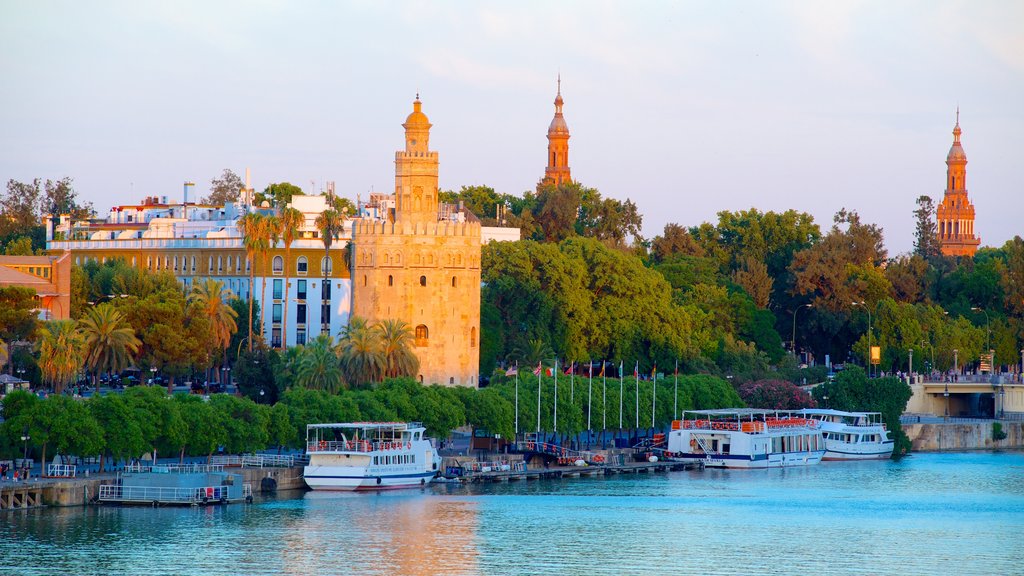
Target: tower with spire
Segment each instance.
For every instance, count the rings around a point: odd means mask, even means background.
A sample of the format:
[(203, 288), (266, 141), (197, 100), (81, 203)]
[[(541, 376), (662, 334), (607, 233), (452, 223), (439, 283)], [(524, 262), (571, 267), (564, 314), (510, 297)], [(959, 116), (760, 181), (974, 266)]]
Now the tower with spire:
[(962, 256), (973, 257), (980, 243), (980, 238), (976, 236), (974, 228), (975, 210), (969, 199), (966, 184), (966, 170), (967, 158), (960, 141), (962, 131), (959, 125), (959, 107), (957, 107), (956, 122), (953, 132), (954, 140), (946, 159), (947, 169), (947, 181), (943, 199), (937, 209), (937, 232), (942, 254), (946, 256)]
[(548, 143), (548, 164), (545, 170), (544, 183), (559, 185), (566, 182), (571, 182), (571, 175), (568, 160), (568, 143), (570, 134), (562, 112), (563, 101), (560, 91), (560, 73), (557, 82), (557, 91), (554, 103), (555, 107), (555, 114), (549, 126), (547, 135)]

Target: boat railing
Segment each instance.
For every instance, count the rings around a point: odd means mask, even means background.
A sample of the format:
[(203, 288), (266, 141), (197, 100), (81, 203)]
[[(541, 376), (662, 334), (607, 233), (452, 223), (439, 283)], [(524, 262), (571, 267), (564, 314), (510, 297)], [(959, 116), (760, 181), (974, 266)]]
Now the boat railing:
[(51, 465), (47, 467), (47, 477), (54, 478), (75, 478), (77, 469), (76, 466), (70, 465)]
[(691, 420), (673, 421), (672, 429), (724, 431), (738, 431), (746, 433), (761, 433), (767, 429), (796, 428), (800, 427), (817, 428), (818, 424), (816, 420), (808, 418), (767, 418), (763, 420), (745, 421), (741, 422), (729, 420)]
[(353, 440), (349, 441), (316, 441), (307, 443), (307, 453), (320, 452), (371, 452), (376, 444), (383, 444), (379, 442), (375, 443), (365, 440)]
[(514, 462), (500, 460), (498, 461), (474, 462), (465, 466), (464, 469), (473, 473), (481, 473), (505, 471), (520, 472), (525, 471), (526, 467), (525, 462), (520, 461)]
[(241, 457), (241, 465), (244, 467), (269, 468), (280, 467), (290, 467), (308, 464), (308, 456), (302, 455), (285, 455), (263, 454), (248, 454)]
[(204, 464), (196, 463), (191, 464), (166, 464), (154, 465), (132, 464), (124, 467), (123, 473), (147, 473), (145, 472), (175, 474), (224, 472), (224, 465), (219, 463)]
[[(229, 498), (229, 486), (178, 487), (132, 486), (118, 485), (101, 485), (98, 497), (100, 501), (117, 502), (195, 503), (225, 500)], [(243, 489), (243, 497), (252, 496), (251, 484), (244, 484)]]

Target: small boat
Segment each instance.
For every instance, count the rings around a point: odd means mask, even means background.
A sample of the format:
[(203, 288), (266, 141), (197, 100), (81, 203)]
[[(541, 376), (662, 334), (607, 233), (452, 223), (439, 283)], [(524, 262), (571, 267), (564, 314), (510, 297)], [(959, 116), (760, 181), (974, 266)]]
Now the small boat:
[(846, 460), (887, 459), (891, 457), (894, 443), (881, 418), (881, 414), (876, 412), (849, 412), (826, 409), (807, 409), (792, 412), (792, 414), (815, 420), (822, 431), (825, 441), (826, 451), (823, 460)]
[(109, 504), (160, 506), (169, 505), (204, 505), (225, 504), (243, 501), (252, 502), (252, 492), (250, 484), (245, 483), (243, 474), (225, 471), (222, 465), (189, 464), (183, 465), (155, 465), (149, 466), (135, 465), (127, 467), (118, 476), (114, 484), (100, 486), (97, 499), (100, 503)]
[(378, 422), (356, 422), (352, 423), (312, 424), (307, 426), (307, 451), (310, 461), (304, 469), (304, 481), (312, 490), (368, 490), (402, 488), (421, 486), (431, 481), (440, 471), (441, 459), (432, 442), (424, 436), (425, 429), (420, 423)]
[(699, 463), (706, 467), (737, 468), (766, 468), (813, 465), (819, 463), (825, 453), (825, 442), (816, 420), (769, 410), (745, 409), (699, 410), (684, 412), (682, 420), (673, 421), (664, 456), (672, 460)]

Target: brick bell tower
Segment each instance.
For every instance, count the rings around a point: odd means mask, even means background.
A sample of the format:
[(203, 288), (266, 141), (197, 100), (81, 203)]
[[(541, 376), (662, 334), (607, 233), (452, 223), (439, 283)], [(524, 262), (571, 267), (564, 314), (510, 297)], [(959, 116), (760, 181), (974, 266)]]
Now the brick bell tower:
[(557, 186), (566, 182), (571, 182), (571, 175), (568, 160), (569, 149), (568, 144), (570, 134), (562, 112), (563, 101), (560, 91), (560, 74), (557, 83), (557, 93), (554, 101), (555, 113), (547, 131), (548, 147), (548, 164), (545, 170), (544, 182)]
[(936, 212), (938, 233), (942, 254), (946, 256), (962, 256), (973, 257), (980, 243), (980, 238), (976, 236), (974, 228), (975, 210), (969, 199), (966, 184), (966, 170), (967, 158), (960, 141), (962, 131), (959, 125), (959, 108), (957, 108), (956, 123), (953, 132), (954, 140), (946, 159), (947, 169), (947, 181), (943, 199)]

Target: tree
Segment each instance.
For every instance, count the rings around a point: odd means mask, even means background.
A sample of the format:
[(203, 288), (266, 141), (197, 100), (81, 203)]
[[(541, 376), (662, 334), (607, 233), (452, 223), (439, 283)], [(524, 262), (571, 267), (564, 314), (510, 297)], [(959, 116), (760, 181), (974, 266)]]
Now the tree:
[(662, 263), (677, 255), (704, 257), (704, 250), (684, 226), (674, 223), (667, 223), (662, 235), (655, 237), (652, 243), (652, 258), (657, 263)]
[(43, 215), (61, 216), (65, 214), (76, 220), (88, 218), (94, 214), (92, 203), (79, 204), (77, 194), (73, 189), (72, 180), (69, 176), (56, 181), (46, 180), (40, 208)]
[(915, 230), (914, 253), (924, 259), (931, 259), (940, 256), (941, 243), (937, 235), (935, 207), (931, 198), (926, 195), (920, 195), (916, 201), (918, 208), (913, 212), (916, 220)]
[(81, 335), (76, 328), (75, 322), (70, 320), (50, 321), (44, 326), (41, 332), (40, 351), (40, 366), (45, 381), (53, 386), (56, 393), (60, 394), (67, 385), (74, 382), (83, 365), (84, 357), (82, 348), (83, 340)]
[(926, 300), (929, 290), (929, 268), (927, 260), (918, 254), (914, 254), (910, 256), (903, 255), (889, 261), (884, 271), (884, 275), (891, 285), (894, 298), (900, 302), (915, 303)]
[(29, 236), (20, 236), (9, 241), (4, 249), (5, 255), (14, 256), (29, 256), (33, 255), (32, 240)]
[[(246, 253), (249, 275), (248, 294), (249, 298), (248, 347), (251, 354), (253, 347), (253, 318), (254, 284), (255, 258), (263, 249), (262, 244), (264, 240), (262, 233), (263, 225), (262, 221), (263, 216), (256, 212), (250, 212), (238, 220), (237, 225), (243, 236), (243, 243)], [(259, 326), (261, 336), (264, 325), (261, 319)], [(263, 308), (261, 299), (261, 318)]]
[(28, 432), (34, 443), (41, 446), (41, 462), (45, 468), (47, 448), (52, 446), (56, 452), (64, 454), (73, 454), (81, 456), (92, 456), (100, 453), (103, 445), (102, 431), (96, 421), (83, 403), (61, 394), (57, 394), (34, 404), (26, 415), (25, 422)]
[[(315, 219), (315, 226), (319, 231), (325, 250), (324, 263), (321, 267), (323, 278), (323, 285), (327, 285), (328, 281), (328, 276), (333, 268), (333, 264), (328, 264), (330, 261), (330, 249), (336, 237), (342, 233), (345, 219), (344, 213), (336, 211), (332, 209), (326, 209)], [(322, 306), (327, 306), (329, 303), (326, 298), (322, 298)], [(350, 244), (350, 255), (351, 253), (352, 245)], [(321, 293), (326, 296), (326, 291)]]
[(201, 397), (193, 395), (177, 394), (173, 399), (178, 406), (178, 411), (181, 415), (185, 432), (184, 436), (185, 440), (181, 448), (181, 459), (187, 453), (194, 456), (206, 456), (208, 460), (216, 449), (228, 442), (227, 426), (224, 420), (225, 414), (214, 409), (211, 403), (204, 401)]
[(332, 338), (326, 334), (320, 334), (309, 344), (303, 348), (298, 363), (296, 378), (296, 385), (309, 389), (321, 390), (332, 393), (338, 391), (342, 386), (343, 375), (338, 358), (334, 351), (334, 344)]
[(796, 410), (806, 408), (814, 408), (816, 404), (810, 394), (798, 386), (790, 382), (779, 380), (758, 380), (743, 384), (739, 389), (739, 393), (744, 402), (749, 406), (759, 408), (782, 410)]
[(104, 303), (89, 309), (79, 321), (78, 326), (83, 338), (85, 360), (85, 364), (93, 373), (94, 380), (99, 373), (108, 373), (119, 374), (131, 364), (134, 357), (138, 352), (142, 344), (122, 314), (109, 303)]
[(768, 273), (767, 267), (762, 261), (751, 258), (747, 258), (742, 267), (735, 270), (732, 277), (734, 282), (743, 288), (759, 308), (768, 308), (770, 301), (774, 280)]
[(103, 449), (100, 454), (99, 472), (103, 472), (105, 456), (110, 455), (115, 459), (115, 466), (118, 459), (127, 459), (139, 456), (146, 450), (146, 446), (141, 427), (136, 419), (136, 414), (121, 394), (108, 394), (94, 396), (88, 400), (87, 405), (89, 410), (99, 427)]
[(541, 230), (543, 240), (547, 242), (559, 242), (576, 234), (576, 223), (580, 210), (583, 193), (582, 186), (574, 182), (566, 182), (558, 186), (549, 183), (539, 185), (537, 195), (537, 208), (534, 213)]
[(283, 182), (269, 184), (256, 198), (257, 202), (261, 204), (264, 200), (268, 201), (274, 206), (280, 209), (285, 209), (295, 195), (303, 197), (304, 193), (301, 188), (288, 182)]
[(222, 357), (232, 338), (237, 329), (236, 321), (237, 313), (226, 301), (234, 298), (234, 294), (229, 290), (225, 288), (223, 282), (210, 278), (206, 278), (194, 284), (188, 297), (188, 301), (194, 311), (210, 320), (211, 350), (216, 353), (210, 355)]
[[(25, 235), (39, 236), (33, 232), (37, 229), (42, 231), (38, 224), (41, 204), (41, 182), (38, 178), (29, 183), (24, 183), (11, 179), (7, 183), (5, 195), (0, 196), (0, 240), (6, 240)], [(33, 246), (38, 247), (44, 247), (34, 241)]]
[(409, 325), (402, 320), (384, 319), (376, 324), (374, 328), (378, 331), (383, 362), (383, 377), (394, 378), (402, 376), (414, 376), (418, 372), (420, 363), (413, 350), (413, 333)]
[(381, 344), (380, 332), (367, 325), (364, 319), (352, 316), (347, 329), (341, 338), (337, 347), (337, 353), (340, 359), (345, 378), (350, 384), (366, 384), (380, 381), (386, 366)]
[[(280, 220), (275, 216), (270, 215), (260, 219), (260, 224), (256, 232), (259, 238), (258, 245), (260, 249), (259, 252), (262, 261), (261, 288), (261, 303), (265, 303), (266, 299), (265, 295), (267, 280), (267, 276), (272, 273), (269, 263), (270, 250), (275, 247), (279, 239), (280, 233)], [(263, 331), (267, 325), (265, 319), (265, 305), (261, 309), (260, 326)]]
[(37, 305), (35, 290), (29, 288), (14, 286), (0, 286), (0, 341), (13, 342), (30, 339), (36, 330), (38, 323), (36, 311)]
[(211, 179), (210, 195), (202, 200), (202, 204), (217, 205), (222, 205), (229, 202), (238, 202), (240, 191), (244, 189), (245, 185), (241, 178), (230, 169), (225, 168), (219, 178), (215, 178)]
[(176, 453), (186, 444), (188, 431), (179, 404), (171, 401), (164, 388), (139, 386), (129, 388), (122, 394), (140, 427), (146, 451), (155, 450), (161, 453)]
[(284, 269), (285, 278), (284, 299), (284, 311), (282, 327), (282, 347), (288, 348), (287, 330), (290, 293), (290, 277), (291, 263), (290, 254), (291, 246), (295, 240), (300, 228), (304, 225), (305, 217), (299, 210), (285, 206), (280, 211), (278, 219), (281, 238), (285, 248)]
[(225, 449), (228, 453), (240, 454), (265, 448), (269, 440), (268, 430), (269, 418), (269, 410), (264, 406), (259, 405), (247, 398), (240, 398), (225, 394), (218, 394), (211, 397), (209, 404), (222, 423), (226, 436), (224, 443)]

